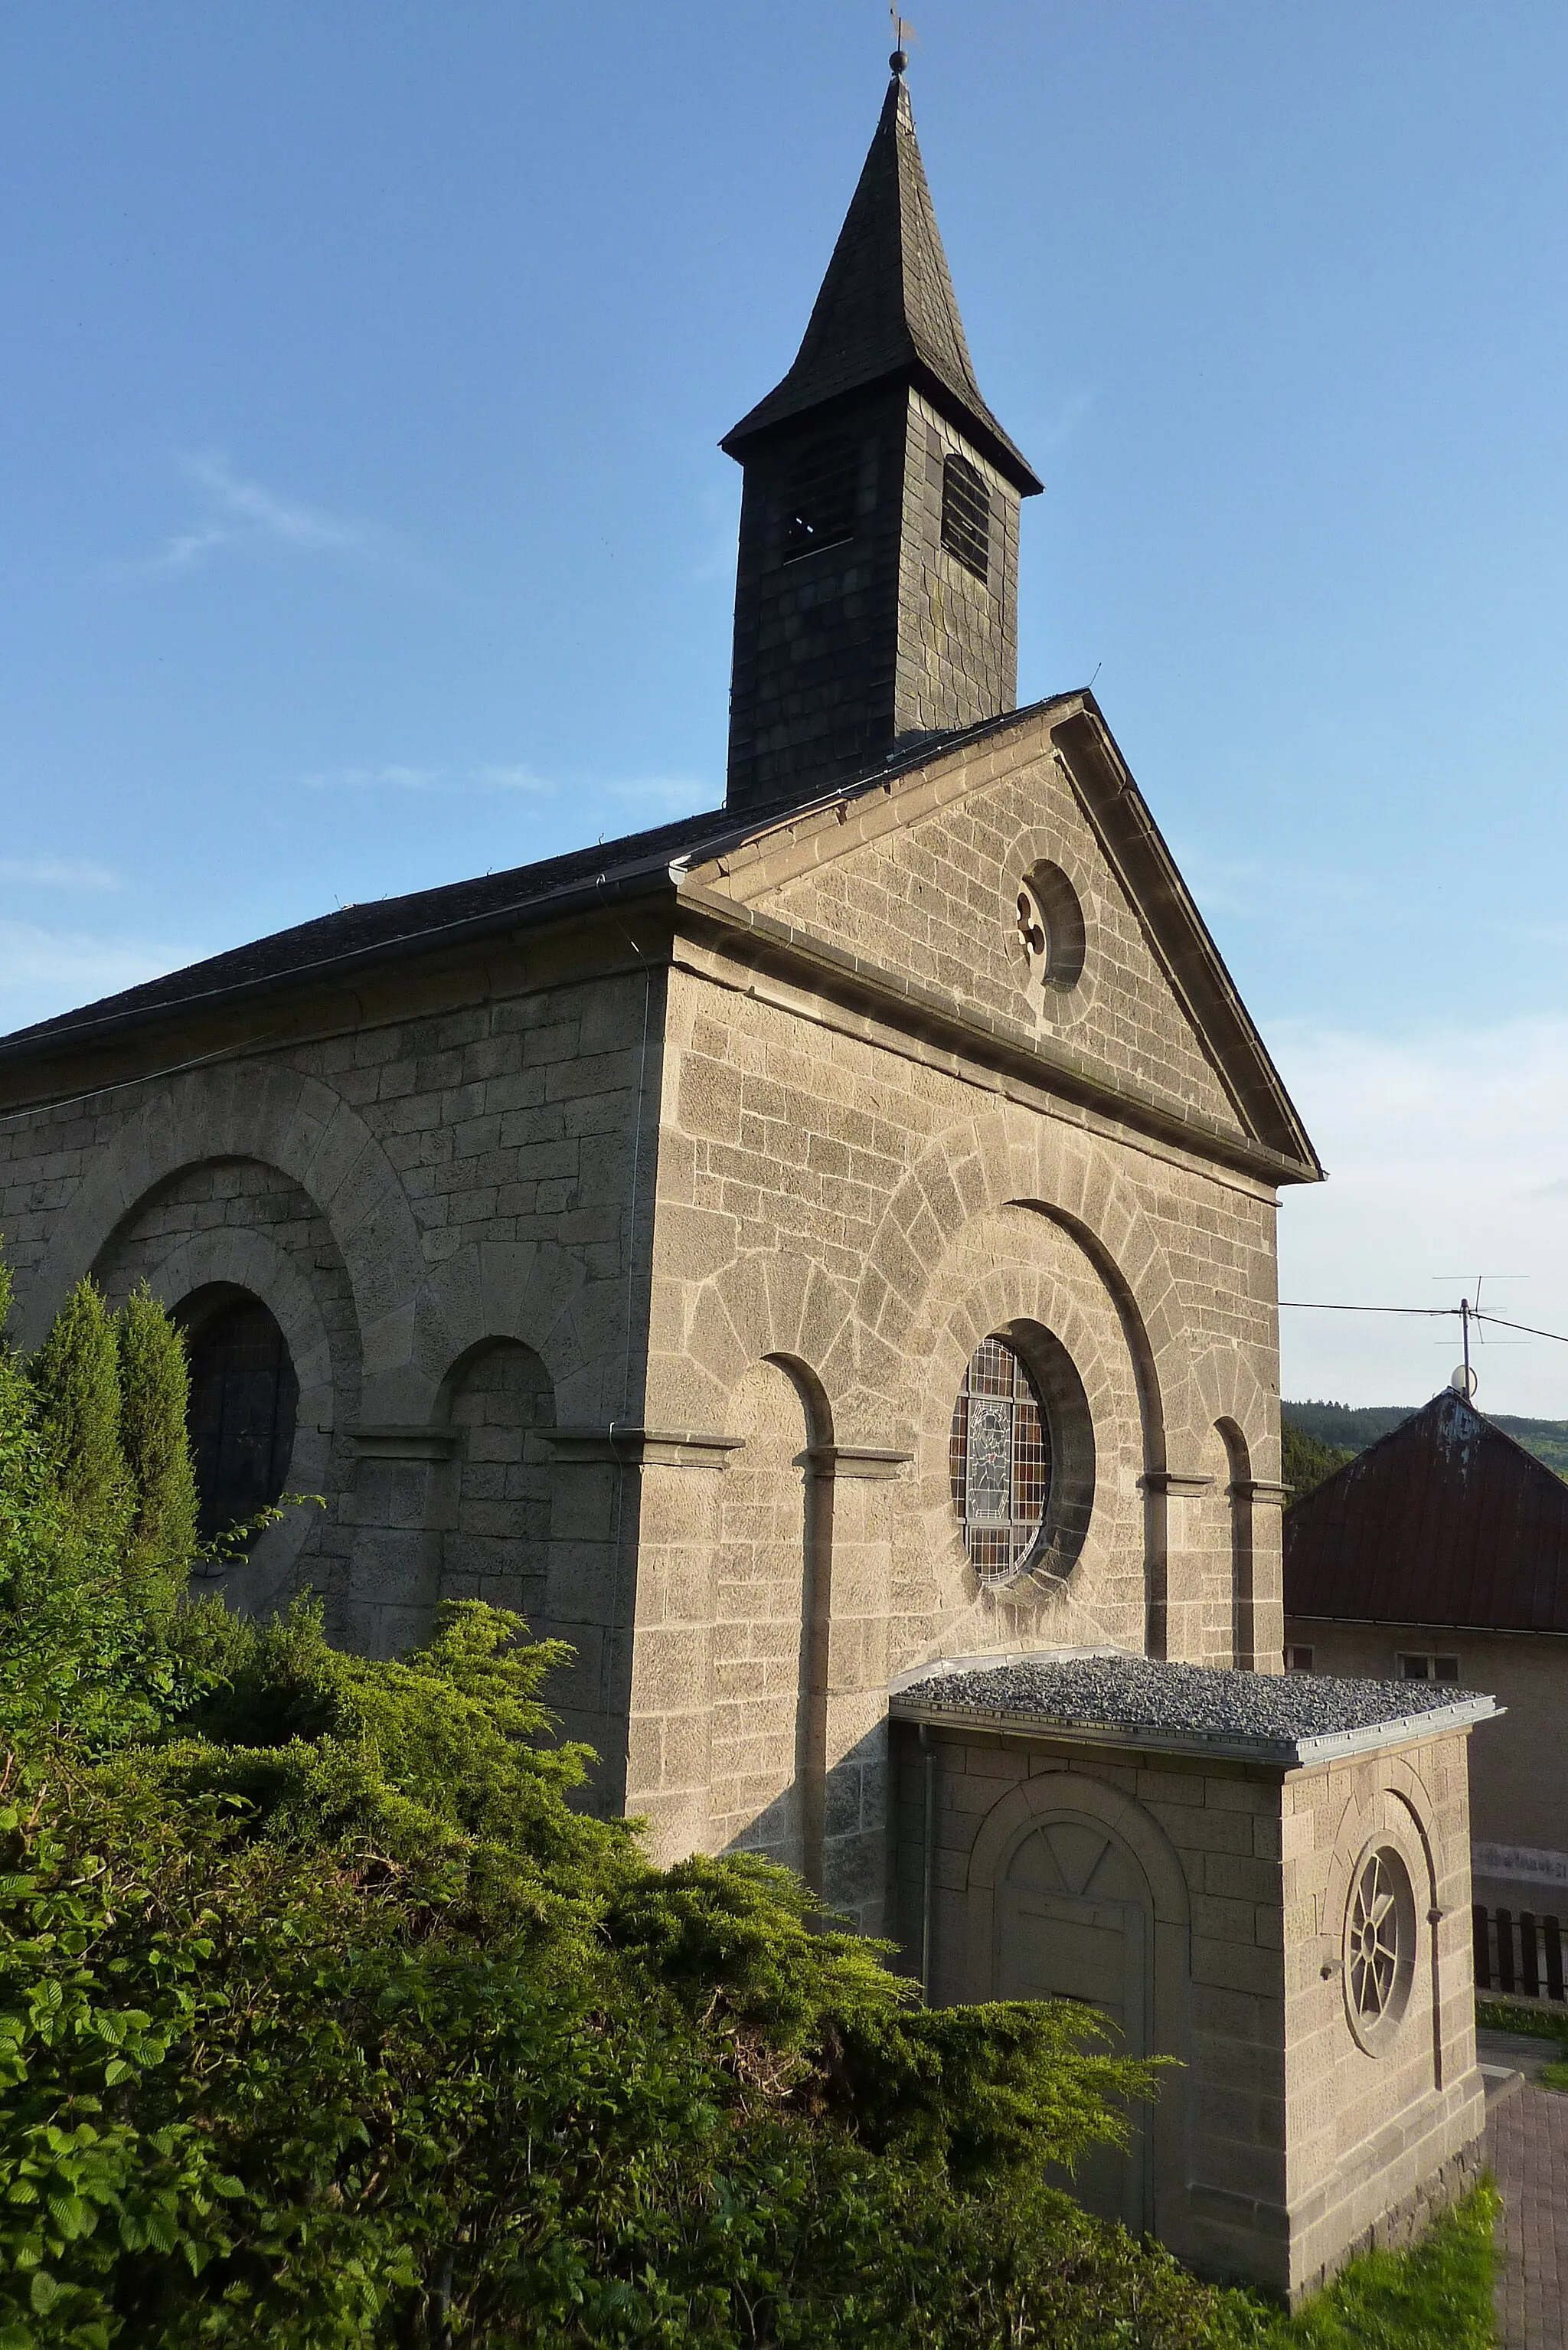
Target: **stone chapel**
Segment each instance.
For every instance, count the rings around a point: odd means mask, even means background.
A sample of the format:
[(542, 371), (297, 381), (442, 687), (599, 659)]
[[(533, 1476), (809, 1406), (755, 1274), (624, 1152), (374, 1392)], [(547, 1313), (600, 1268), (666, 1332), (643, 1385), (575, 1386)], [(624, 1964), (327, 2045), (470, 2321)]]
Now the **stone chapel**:
[(795, 362), (722, 444), (743, 472), (727, 796), (712, 813), (488, 878), (345, 910), (25, 1031), (0, 1044), (0, 1221), (17, 1280), (16, 1339), (32, 1346), (86, 1271), (116, 1300), (144, 1275), (185, 1326), (205, 1522), (227, 1524), (287, 1489), (327, 1496), (264, 1535), (227, 1579), (234, 1605), (265, 1611), (311, 1587), (340, 1641), (381, 1655), (417, 1643), (441, 1598), (482, 1596), (575, 1648), (554, 1702), (600, 1758), (597, 1801), (647, 1819), (655, 1853), (756, 1851), (803, 1871), (836, 1910), (896, 1939), (929, 1999), (1087, 1995), (1107, 2009), (1131, 2047), (1183, 2060), (1131, 2150), (1084, 2182), (1085, 2194), (1202, 2267), (1297, 2295), (1373, 2233), (1393, 2237), (1473, 2174), (1482, 2106), (1470, 2030), (1466, 1737), (1491, 1700), (1442, 1689), (1282, 1675), (1275, 1258), (1278, 1191), (1321, 1177), (1314, 1148), (1090, 691), (1016, 706), (1019, 514), (1042, 484), (981, 395), (931, 206), (901, 57)]

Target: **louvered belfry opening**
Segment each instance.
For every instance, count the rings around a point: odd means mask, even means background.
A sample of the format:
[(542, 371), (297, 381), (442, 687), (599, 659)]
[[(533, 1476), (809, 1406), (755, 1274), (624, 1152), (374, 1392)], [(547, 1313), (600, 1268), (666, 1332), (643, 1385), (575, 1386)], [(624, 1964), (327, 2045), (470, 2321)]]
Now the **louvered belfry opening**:
[(982, 583), (988, 579), (990, 562), (991, 504), (985, 485), (977, 470), (961, 456), (953, 455), (945, 460), (942, 480), (941, 543)]
[(931, 203), (906, 86), (897, 74), (798, 353), (786, 377), (723, 441), (744, 471), (736, 601), (727, 806), (742, 813), (802, 804), (926, 742), (1002, 715), (1015, 707), (1019, 502), (1041, 485), (980, 394)]
[(784, 559), (789, 562), (852, 539), (856, 530), (859, 451), (852, 441), (841, 434), (806, 447), (795, 460), (785, 500)]

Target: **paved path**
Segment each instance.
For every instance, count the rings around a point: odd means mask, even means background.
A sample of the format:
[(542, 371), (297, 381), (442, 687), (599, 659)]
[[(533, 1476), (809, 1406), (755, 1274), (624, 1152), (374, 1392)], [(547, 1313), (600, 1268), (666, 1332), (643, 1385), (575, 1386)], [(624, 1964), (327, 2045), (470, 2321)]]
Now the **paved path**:
[[(1531, 2080), (1488, 2103), (1487, 2153), (1506, 2205), (1501, 2228), (1503, 2258), (1496, 2296), (1499, 2350), (1568, 2350), (1568, 2095), (1541, 2089)], [(1482, 2063), (1508, 2064), (1532, 2074), (1559, 2052), (1550, 2043), (1490, 2034), (1480, 2035)]]

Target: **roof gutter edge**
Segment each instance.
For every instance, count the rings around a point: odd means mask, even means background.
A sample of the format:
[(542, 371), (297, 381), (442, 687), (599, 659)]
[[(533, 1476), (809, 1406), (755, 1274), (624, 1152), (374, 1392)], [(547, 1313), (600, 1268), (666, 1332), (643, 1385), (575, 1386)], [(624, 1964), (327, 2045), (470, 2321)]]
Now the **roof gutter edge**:
[(419, 956), (524, 927), (549, 917), (571, 914), (590, 904), (676, 893), (684, 862), (675, 858), (657, 869), (571, 884), (556, 892), (307, 962), (285, 971), (130, 1009), (99, 1020), (0, 1039), (0, 1068), (21, 1066), (64, 1049), (99, 1041), (198, 1012), (242, 1003), (307, 981), (332, 978)]

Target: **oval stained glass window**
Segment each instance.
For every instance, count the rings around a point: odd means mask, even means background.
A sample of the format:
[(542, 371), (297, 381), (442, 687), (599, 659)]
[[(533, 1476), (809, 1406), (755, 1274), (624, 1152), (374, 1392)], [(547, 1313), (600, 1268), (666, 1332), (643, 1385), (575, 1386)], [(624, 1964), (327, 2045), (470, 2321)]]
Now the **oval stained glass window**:
[(1053, 1470), (1049, 1424), (1023, 1359), (1002, 1338), (992, 1336), (982, 1341), (970, 1359), (951, 1419), (949, 1462), (951, 1497), (971, 1562), (984, 1579), (1005, 1577), (1020, 1570), (1037, 1544), (1048, 1504)]

